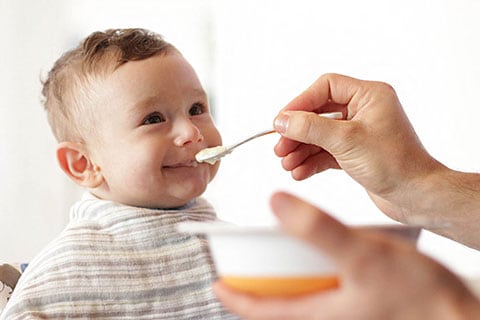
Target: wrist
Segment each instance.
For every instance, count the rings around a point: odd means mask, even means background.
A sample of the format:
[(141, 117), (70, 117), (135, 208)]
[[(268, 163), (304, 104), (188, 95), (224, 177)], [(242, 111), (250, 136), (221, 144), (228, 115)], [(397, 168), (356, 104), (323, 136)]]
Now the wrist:
[(477, 238), (478, 227), (474, 222), (480, 218), (480, 174), (474, 173), (466, 173), (453, 170), (442, 165), (427, 175), (419, 178), (411, 187), (415, 194), (410, 206), (406, 207), (405, 222), (407, 223), (424, 225), (426, 229), (458, 241), (475, 248), (480, 248), (480, 239)]

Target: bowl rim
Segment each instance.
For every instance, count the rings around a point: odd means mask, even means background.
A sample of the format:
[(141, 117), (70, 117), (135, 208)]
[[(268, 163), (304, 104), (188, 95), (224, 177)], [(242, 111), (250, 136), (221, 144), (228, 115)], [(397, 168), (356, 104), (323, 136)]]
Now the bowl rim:
[(276, 226), (241, 226), (225, 222), (218, 221), (212, 222), (198, 222), (190, 221), (188, 222), (182, 222), (177, 225), (177, 231), (185, 233), (196, 234), (240, 234), (263, 233), (277, 233), (281, 232), (280, 227)]
[[(266, 226), (241, 226), (226, 222), (220, 221), (207, 222), (189, 221), (179, 223), (176, 227), (177, 231), (184, 233), (194, 234), (217, 235), (225, 235), (260, 234), (286, 234), (279, 225)], [(377, 224), (369, 224), (351, 225), (352, 228), (367, 229), (374, 231), (387, 231), (395, 233), (408, 233), (414, 235), (417, 239), (422, 228), (418, 226), (412, 226), (399, 223), (379, 223)]]

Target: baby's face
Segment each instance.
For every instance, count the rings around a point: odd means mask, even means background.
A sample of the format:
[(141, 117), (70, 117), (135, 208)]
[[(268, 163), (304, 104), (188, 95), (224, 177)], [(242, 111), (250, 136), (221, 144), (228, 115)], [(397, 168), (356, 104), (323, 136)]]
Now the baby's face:
[(104, 183), (92, 192), (101, 198), (141, 207), (164, 208), (177, 207), (202, 194), (218, 170), (218, 165), (198, 164), (195, 160), (195, 154), (204, 148), (221, 145), (221, 137), (213, 122), (210, 112), (207, 97), (192, 67), (180, 54), (170, 53), (163, 56), (152, 57), (144, 60), (127, 62), (110, 75), (96, 83), (97, 87), (95, 91), (98, 103), (94, 106), (96, 131), (94, 135), (88, 137), (87, 146), (91, 160), (100, 167), (100, 172), (104, 178)]

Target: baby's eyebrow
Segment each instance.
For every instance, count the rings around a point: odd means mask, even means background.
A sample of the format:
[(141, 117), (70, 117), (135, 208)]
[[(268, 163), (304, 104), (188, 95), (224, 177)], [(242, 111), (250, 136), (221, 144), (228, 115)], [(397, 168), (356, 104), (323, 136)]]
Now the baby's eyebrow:
[(136, 114), (139, 112), (138, 111), (147, 109), (157, 104), (161, 101), (160, 97), (156, 96), (152, 96), (147, 98), (146, 98), (135, 103), (128, 108), (128, 114)]
[[(160, 104), (162, 101), (162, 97), (158, 95), (153, 95), (155, 96), (150, 96), (139, 101), (138, 101), (129, 107), (127, 112), (130, 115), (138, 114), (139, 111), (144, 110), (151, 108), (156, 105)], [(194, 88), (185, 93), (190, 95), (192, 99), (207, 99), (207, 94), (203, 88)], [(195, 100), (191, 102), (196, 102)]]
[(203, 98), (204, 97), (208, 96), (207, 95), (204, 89), (200, 88), (195, 88), (197, 89), (193, 89), (192, 92), (195, 95)]

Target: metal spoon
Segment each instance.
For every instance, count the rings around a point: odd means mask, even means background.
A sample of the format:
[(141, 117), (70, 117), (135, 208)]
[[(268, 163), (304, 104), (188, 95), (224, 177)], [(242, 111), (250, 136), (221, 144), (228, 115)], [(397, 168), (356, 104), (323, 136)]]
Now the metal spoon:
[[(213, 165), (219, 160), (226, 155), (232, 152), (236, 148), (241, 145), (252, 140), (265, 135), (276, 132), (275, 130), (267, 130), (249, 137), (239, 142), (229, 146), (220, 146), (208, 148), (202, 150), (195, 155), (196, 161), (200, 163), (205, 162), (211, 165)], [(332, 119), (341, 119), (343, 115), (341, 112), (333, 112), (329, 113), (322, 113), (318, 115), (320, 116)]]

